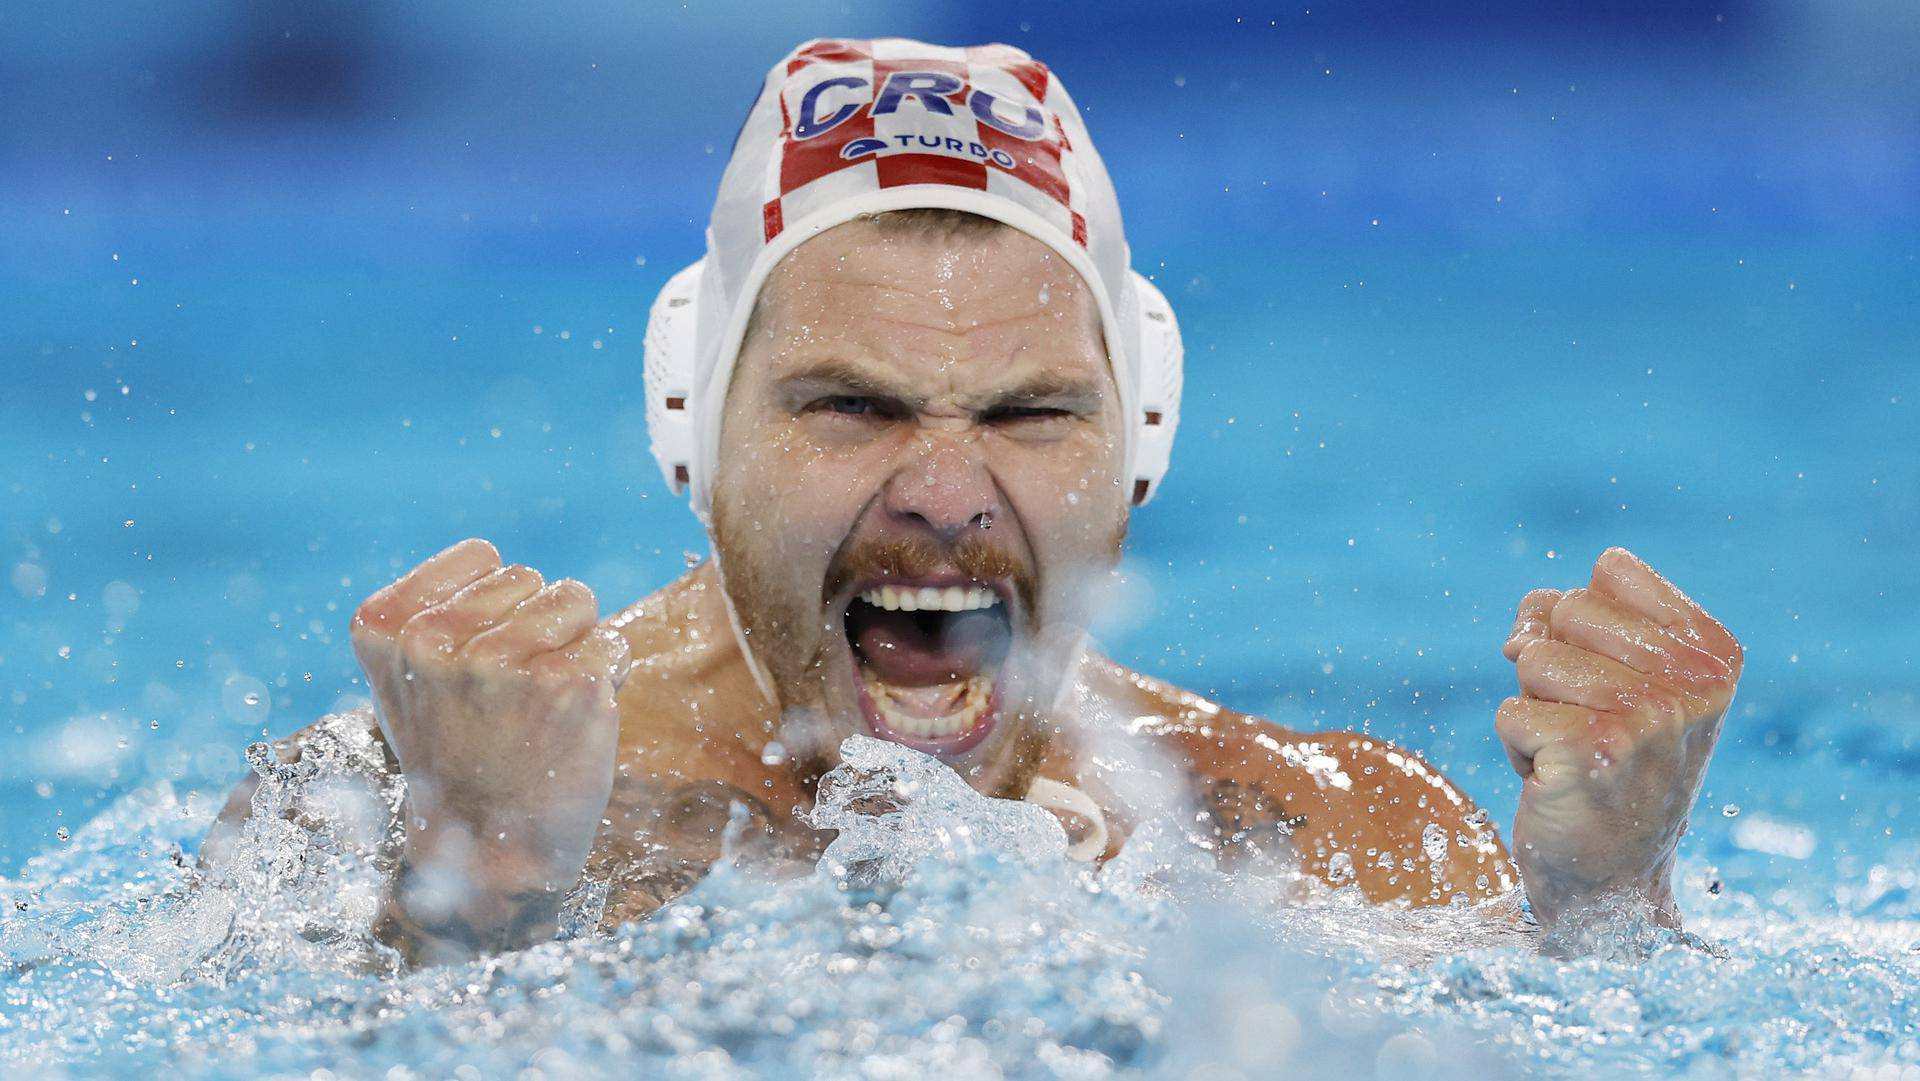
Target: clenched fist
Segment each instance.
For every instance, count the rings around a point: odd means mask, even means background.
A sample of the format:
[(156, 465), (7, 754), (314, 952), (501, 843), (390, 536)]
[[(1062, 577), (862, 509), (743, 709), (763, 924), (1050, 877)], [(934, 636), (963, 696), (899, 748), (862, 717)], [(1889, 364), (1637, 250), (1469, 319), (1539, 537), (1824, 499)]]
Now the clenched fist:
[(353, 616), (351, 643), (372, 688), (381, 729), (407, 780), (405, 850), (379, 934), (414, 960), (439, 960), (516, 947), (552, 934), (561, 900), (584, 866), (611, 792), (619, 718), (614, 698), (629, 666), (628, 646), (620, 634), (597, 624), (596, 601), (588, 587), (568, 579), (548, 584), (528, 566), (504, 566), (492, 544), (469, 539), (448, 548), (365, 601)]
[(1664, 924), (1679, 926), (1670, 885), (1673, 859), (1742, 669), (1742, 647), (1722, 625), (1633, 554), (1615, 547), (1599, 556), (1587, 589), (1532, 591), (1523, 600), (1504, 654), (1517, 665), (1521, 694), (1501, 703), (1496, 728), (1514, 769), (1525, 779), (1513, 833), (1515, 854), (1535, 916), (1546, 926), (1583, 902), (1625, 893), (1645, 900)]

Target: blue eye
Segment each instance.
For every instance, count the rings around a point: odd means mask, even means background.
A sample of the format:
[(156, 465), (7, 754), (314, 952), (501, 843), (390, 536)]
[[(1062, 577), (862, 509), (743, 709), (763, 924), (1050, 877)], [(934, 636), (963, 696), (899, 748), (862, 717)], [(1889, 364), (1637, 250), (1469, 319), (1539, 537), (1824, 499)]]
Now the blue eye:
[(820, 407), (837, 414), (857, 416), (872, 415), (880, 412), (879, 404), (872, 398), (856, 396), (835, 396), (821, 400)]

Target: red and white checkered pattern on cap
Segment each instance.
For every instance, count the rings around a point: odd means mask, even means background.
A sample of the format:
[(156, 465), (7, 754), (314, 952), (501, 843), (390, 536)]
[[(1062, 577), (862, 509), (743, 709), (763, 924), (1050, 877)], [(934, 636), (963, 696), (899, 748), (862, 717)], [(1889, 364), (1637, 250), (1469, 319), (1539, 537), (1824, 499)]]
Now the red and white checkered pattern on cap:
[[(1006, 195), (1005, 185), (1023, 183), (1057, 205), (1050, 215), (1061, 229), (1084, 247), (1087, 223), (1075, 204), (1068, 158), (1073, 149), (1056, 112), (1073, 109), (1044, 65), (1010, 46), (943, 47), (898, 39), (870, 41), (819, 41), (805, 46), (786, 62), (787, 78), (778, 95), (782, 112), (781, 151), (769, 159), (768, 196), (761, 215), (765, 238), (770, 241), (815, 205), (836, 203), (853, 192), (923, 184), (943, 184)], [(1002, 123), (983, 122), (972, 103), (976, 89), (989, 96), (981, 107)], [(844, 151), (860, 140), (877, 140), (876, 150), (850, 158)], [(817, 134), (805, 129), (850, 108), (847, 118)], [(922, 74), (951, 77), (953, 83), (928, 89)]]
[[(846, 40), (808, 41), (771, 69), (732, 149), (709, 224), (707, 253), (695, 272), (670, 284), (671, 302), (663, 311), (683, 345), (656, 350), (662, 369), (648, 377), (664, 404), (649, 406), (656, 453), (674, 481), (690, 486), (696, 512), (709, 513), (722, 409), (742, 335), (761, 285), (781, 257), (813, 235), (863, 214), (910, 208), (947, 208), (1002, 220), (1053, 248), (1089, 285), (1099, 308), (1124, 415), (1134, 418), (1125, 433), (1129, 478), (1141, 460), (1153, 466), (1129, 487), (1155, 484), (1163, 468), (1164, 406), (1148, 401), (1141, 361), (1142, 291), (1135, 285), (1116, 196), (1072, 99), (1047, 67), (1010, 45), (947, 47), (900, 39)], [(673, 317), (674, 304), (690, 310), (691, 319)]]

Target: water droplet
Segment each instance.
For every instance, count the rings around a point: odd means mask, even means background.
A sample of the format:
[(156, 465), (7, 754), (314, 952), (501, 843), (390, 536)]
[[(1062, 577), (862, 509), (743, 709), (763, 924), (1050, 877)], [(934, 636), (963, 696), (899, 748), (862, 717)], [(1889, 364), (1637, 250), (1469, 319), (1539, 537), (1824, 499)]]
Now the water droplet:
[(1347, 852), (1335, 852), (1328, 861), (1328, 879), (1336, 884), (1351, 881), (1355, 875), (1353, 860)]
[(56, 829), (56, 838), (63, 843), (70, 839), (70, 830), (63, 826)]
[(255, 742), (248, 745), (245, 749), (245, 756), (251, 768), (262, 777), (267, 776), (273, 762), (271, 747), (263, 742)]
[(1717, 896), (1722, 893), (1724, 887), (1722, 881), (1717, 878), (1713, 878), (1707, 884), (1707, 892), (1711, 895)]
[(770, 767), (782, 765), (787, 761), (787, 751), (783, 744), (777, 741), (772, 741), (765, 745), (761, 757), (762, 764)]
[(1739, 816), (1741, 809), (1737, 804), (1729, 803), (1723, 807), (1722, 812), (1723, 816), (1727, 818), (1733, 818)]

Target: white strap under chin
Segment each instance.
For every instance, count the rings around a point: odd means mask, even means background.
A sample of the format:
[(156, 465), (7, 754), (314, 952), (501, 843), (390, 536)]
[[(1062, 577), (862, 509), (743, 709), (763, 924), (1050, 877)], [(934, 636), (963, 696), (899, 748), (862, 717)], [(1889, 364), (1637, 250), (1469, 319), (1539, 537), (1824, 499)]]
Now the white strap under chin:
[(1091, 825), (1087, 835), (1069, 846), (1066, 851), (1068, 857), (1077, 861), (1090, 862), (1098, 858), (1107, 849), (1108, 831), (1101, 808), (1092, 798), (1073, 786), (1043, 777), (1036, 777), (1031, 783), (1023, 800), (1052, 811), (1068, 813), (1084, 818)]

